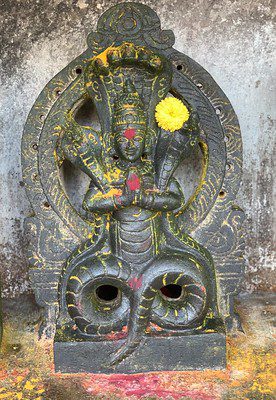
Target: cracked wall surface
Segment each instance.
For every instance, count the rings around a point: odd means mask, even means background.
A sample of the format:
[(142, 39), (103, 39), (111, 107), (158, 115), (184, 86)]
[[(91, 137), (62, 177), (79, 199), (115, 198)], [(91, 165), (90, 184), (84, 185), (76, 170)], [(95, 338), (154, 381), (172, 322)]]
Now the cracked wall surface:
[[(274, 130), (276, 105), (275, 74), (275, 33), (273, 1), (241, 0), (199, 0), (191, 2), (184, 0), (154, 0), (141, 2), (153, 8), (159, 16), (164, 29), (172, 29), (176, 37), (175, 48), (191, 57), (208, 70), (230, 99), (240, 121), (244, 145), (244, 176), (237, 203), (244, 208), (247, 217), (245, 225), (246, 249), (246, 279), (243, 291), (272, 290), (273, 272), (275, 265), (275, 252), (273, 257), (273, 159), (275, 152)], [(115, 0), (65, 0), (0, 0), (0, 46), (1, 50), (0, 79), (0, 146), (1, 150), (0, 169), (0, 269), (4, 296), (11, 297), (29, 290), (27, 261), (24, 255), (26, 244), (23, 229), (23, 218), (31, 213), (21, 179), (20, 144), (24, 123), (34, 101), (47, 82), (72, 60), (86, 49), (86, 37), (90, 31), (95, 30), (97, 21), (101, 14), (111, 6), (120, 2)]]

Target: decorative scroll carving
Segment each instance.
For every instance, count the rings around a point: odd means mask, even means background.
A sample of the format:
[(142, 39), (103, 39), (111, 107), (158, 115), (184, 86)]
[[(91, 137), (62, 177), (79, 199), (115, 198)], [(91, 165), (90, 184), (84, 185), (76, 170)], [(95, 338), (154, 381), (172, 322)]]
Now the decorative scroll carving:
[[(229, 328), (238, 321), (233, 309), (233, 297), (238, 292), (243, 270), (243, 242), (241, 232), (243, 213), (234, 203), (240, 180), (242, 159), (240, 134), (237, 119), (228, 99), (206, 71), (191, 59), (173, 49), (174, 37), (172, 31), (162, 31), (158, 17), (149, 7), (135, 3), (126, 3), (110, 8), (99, 20), (97, 30), (88, 36), (88, 50), (70, 64), (45, 86), (29, 115), (22, 142), (23, 173), (27, 191), (35, 215), (26, 220), (26, 231), (30, 236), (29, 256), (31, 267), (31, 279), (38, 303), (45, 308), (46, 316), (42, 329), (50, 335), (57, 323), (56, 343), (76, 341), (92, 343), (118, 338), (125, 339), (100, 369), (121, 368), (128, 360), (147, 336), (192, 335), (212, 332), (220, 334), (224, 321)], [(185, 202), (182, 189), (173, 174), (182, 162), (199, 144), (203, 154), (202, 178), (192, 197)], [(67, 161), (84, 173), (90, 183), (83, 199), (82, 208), (77, 210), (65, 187), (62, 170)], [(175, 103), (187, 110), (187, 121), (172, 125), (171, 131), (164, 130), (156, 115), (157, 105)], [(101, 130), (77, 122), (77, 114), (86, 103), (95, 108)], [(63, 351), (56, 347), (57, 359)], [(176, 105), (175, 113), (183, 118)]]

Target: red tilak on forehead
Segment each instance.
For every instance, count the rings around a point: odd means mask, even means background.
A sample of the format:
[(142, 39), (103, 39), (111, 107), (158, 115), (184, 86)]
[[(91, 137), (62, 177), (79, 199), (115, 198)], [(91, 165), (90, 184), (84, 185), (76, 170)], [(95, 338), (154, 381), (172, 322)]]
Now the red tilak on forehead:
[(128, 140), (129, 140), (133, 139), (136, 135), (136, 130), (131, 128), (129, 128), (125, 130), (124, 135)]

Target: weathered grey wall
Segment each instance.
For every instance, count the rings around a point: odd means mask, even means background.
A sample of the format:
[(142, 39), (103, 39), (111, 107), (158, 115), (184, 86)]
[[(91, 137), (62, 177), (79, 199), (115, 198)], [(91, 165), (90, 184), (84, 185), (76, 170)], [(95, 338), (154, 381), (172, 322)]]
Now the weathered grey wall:
[[(273, 0), (199, 0), (195, 1), (179, 0), (153, 0), (141, 2), (152, 7), (160, 16), (163, 28), (173, 30), (176, 36), (176, 48), (192, 57), (210, 72), (232, 102), (240, 121), (244, 143), (244, 178), (239, 197), (239, 203), (247, 213), (246, 232), (247, 249), (246, 253), (247, 271), (245, 290), (272, 289), (273, 252), (272, 195), (273, 173), (273, 112), (276, 108), (275, 71), (273, 76), (273, 46), (275, 47), (275, 25), (273, 30)], [(27, 264), (24, 254), (25, 241), (22, 226), (23, 219), (30, 211), (21, 180), (20, 155), (20, 141), (25, 120), (32, 105), (39, 93), (50, 79), (86, 48), (86, 35), (95, 28), (97, 21), (102, 12), (119, 1), (95, 0), (0, 0), (1, 51), (1, 87), (0, 136), (0, 266), (5, 296), (13, 296), (28, 289)]]

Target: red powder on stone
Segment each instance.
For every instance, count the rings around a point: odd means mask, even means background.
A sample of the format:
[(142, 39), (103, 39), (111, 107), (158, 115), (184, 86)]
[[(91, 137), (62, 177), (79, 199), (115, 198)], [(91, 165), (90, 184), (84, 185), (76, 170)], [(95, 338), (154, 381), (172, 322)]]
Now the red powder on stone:
[(142, 285), (143, 278), (142, 277), (138, 278), (134, 277), (129, 281), (129, 285), (132, 289), (136, 290), (140, 289), (140, 288)]
[(130, 191), (131, 189), (131, 191), (138, 190), (140, 187), (140, 181), (139, 177), (135, 174), (134, 173), (132, 174), (131, 175), (127, 181), (127, 185)]
[(124, 135), (128, 140), (129, 140), (133, 139), (136, 135), (136, 130), (134, 129), (129, 128), (125, 130)]

